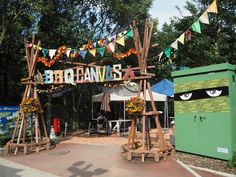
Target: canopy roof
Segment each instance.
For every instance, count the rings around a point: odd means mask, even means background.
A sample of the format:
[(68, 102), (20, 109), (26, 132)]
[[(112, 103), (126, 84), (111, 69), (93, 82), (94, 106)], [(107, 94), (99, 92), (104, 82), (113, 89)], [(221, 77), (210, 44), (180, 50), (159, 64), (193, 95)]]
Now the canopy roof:
[(155, 92), (169, 96), (173, 96), (174, 92), (174, 86), (173, 82), (170, 81), (166, 79), (164, 79), (162, 80), (156, 84), (152, 86), (152, 91)]
[[(133, 86), (127, 87), (129, 86), (122, 86), (124, 87), (114, 88), (108, 88), (104, 89), (102, 93), (95, 95), (92, 96), (92, 102), (101, 102), (103, 97), (104, 92), (108, 92), (110, 95), (110, 100), (113, 101), (124, 101), (128, 100), (132, 97), (137, 96), (137, 89)], [(161, 94), (154, 92), (152, 92), (154, 100), (155, 101), (165, 101), (166, 99), (166, 95)], [(146, 100), (149, 101), (150, 101), (150, 97), (148, 93), (148, 90), (146, 90)], [(144, 99), (143, 94), (142, 92), (141, 94), (141, 98)]]

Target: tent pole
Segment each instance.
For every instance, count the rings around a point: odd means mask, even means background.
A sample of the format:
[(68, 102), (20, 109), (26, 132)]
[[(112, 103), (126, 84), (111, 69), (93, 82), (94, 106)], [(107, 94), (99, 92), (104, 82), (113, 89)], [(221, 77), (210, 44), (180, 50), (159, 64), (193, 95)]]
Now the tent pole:
[(123, 102), (123, 106), (124, 112), (123, 110), (124, 116), (124, 134), (125, 132), (125, 122), (126, 118), (125, 109), (125, 99)]
[(92, 121), (94, 117), (94, 115), (93, 102), (93, 101), (92, 99), (92, 103), (91, 108), (92, 109), (91, 111)]

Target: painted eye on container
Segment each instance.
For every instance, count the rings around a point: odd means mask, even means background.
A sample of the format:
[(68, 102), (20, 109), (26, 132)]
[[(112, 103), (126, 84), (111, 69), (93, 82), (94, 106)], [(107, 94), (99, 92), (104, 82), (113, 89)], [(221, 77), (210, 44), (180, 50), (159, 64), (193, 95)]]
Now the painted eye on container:
[(217, 97), (221, 95), (222, 91), (223, 90), (209, 90), (205, 92), (211, 97)]
[(180, 94), (180, 98), (183, 100), (188, 100), (192, 97), (192, 93), (186, 93), (181, 95)]

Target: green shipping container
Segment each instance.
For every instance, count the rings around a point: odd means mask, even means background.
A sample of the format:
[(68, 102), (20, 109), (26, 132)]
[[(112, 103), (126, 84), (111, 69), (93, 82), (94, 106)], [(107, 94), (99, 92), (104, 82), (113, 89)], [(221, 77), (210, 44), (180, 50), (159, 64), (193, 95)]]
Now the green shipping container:
[(220, 64), (201, 67), (185, 70), (171, 72), (174, 79), (174, 83), (175, 99), (174, 103), (176, 132), (175, 133), (175, 140), (176, 150), (212, 157), (227, 160), (231, 160), (236, 153), (236, 77), (236, 66), (226, 63), (224, 64)]

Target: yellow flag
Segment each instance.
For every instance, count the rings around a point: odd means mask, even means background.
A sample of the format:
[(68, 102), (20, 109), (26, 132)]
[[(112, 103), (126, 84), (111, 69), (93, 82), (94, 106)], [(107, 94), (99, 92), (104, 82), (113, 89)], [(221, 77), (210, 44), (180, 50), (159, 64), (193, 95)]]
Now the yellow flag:
[(116, 43), (121, 44), (119, 45), (125, 46), (125, 41), (124, 36), (122, 36), (116, 40)]
[(216, 0), (214, 0), (210, 6), (208, 7), (207, 12), (218, 13), (217, 7)]
[(178, 39), (177, 39), (180, 43), (184, 44), (184, 38), (185, 40), (184, 36), (184, 32), (183, 35), (182, 33)]
[(90, 49), (89, 51), (95, 58), (96, 54), (96, 49), (94, 48), (95, 49)]

